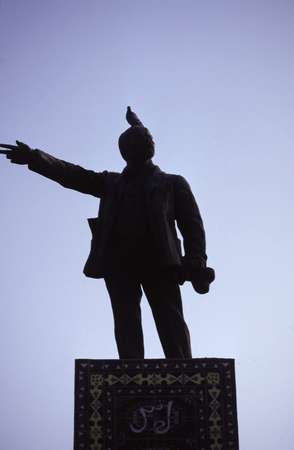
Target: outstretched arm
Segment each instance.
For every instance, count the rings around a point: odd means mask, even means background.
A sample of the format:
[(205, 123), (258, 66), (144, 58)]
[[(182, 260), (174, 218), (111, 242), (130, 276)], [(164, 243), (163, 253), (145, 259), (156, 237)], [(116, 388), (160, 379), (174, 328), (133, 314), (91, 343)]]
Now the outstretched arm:
[(175, 179), (174, 189), (175, 197), (175, 210), (177, 225), (183, 237), (183, 242), (185, 251), (184, 264), (193, 268), (197, 268), (206, 267), (206, 262), (207, 258), (206, 251), (206, 243), (204, 227), (198, 206), (196, 202), (188, 182), (181, 176), (176, 176)]
[(106, 185), (107, 171), (101, 172), (93, 172), (95, 171), (85, 169), (79, 166), (54, 157), (51, 155), (40, 150), (34, 150), (22, 142), (16, 141), (17, 145), (0, 144), (0, 147), (5, 148), (5, 150), (0, 150), (0, 154), (5, 154), (8, 159), (13, 163), (18, 164), (27, 164), (29, 169), (59, 183), (64, 187), (76, 190), (83, 193), (92, 195), (96, 197), (100, 197), (105, 193)]

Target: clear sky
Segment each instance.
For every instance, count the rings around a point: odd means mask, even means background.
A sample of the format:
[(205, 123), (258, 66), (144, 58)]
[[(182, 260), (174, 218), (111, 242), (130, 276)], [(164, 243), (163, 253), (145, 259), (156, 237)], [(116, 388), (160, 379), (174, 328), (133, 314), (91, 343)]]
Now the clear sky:
[[(0, 129), (0, 141), (11, 143), (18, 139), (61, 158), (98, 171), (106, 169), (121, 171), (124, 166), (117, 145), (118, 136), (127, 126), (124, 116), (127, 105), (131, 105), (151, 131), (156, 141), (155, 163), (168, 172), (181, 174), (189, 181), (201, 210), (207, 233), (208, 264), (216, 269), (217, 278), (208, 296), (198, 296), (187, 282), (182, 288), (185, 316), (191, 332), (194, 357), (231, 357), (236, 359), (239, 431), (242, 450), (272, 450), (293, 448), (293, 339), (294, 335), (293, 300), (293, 153), (294, 5), (292, 1), (226, 0), (205, 1), (53, 0), (0, 0)], [(1, 201), (0, 265), (1, 275), (1, 361), (0, 382), (1, 450), (67, 450), (72, 448), (74, 358), (116, 358), (111, 307), (103, 280), (89, 280), (81, 273), (89, 250), (90, 236), (86, 219), (97, 214), (98, 203), (94, 198), (65, 189), (21, 166), (12, 165), (4, 158), (0, 159)], [(145, 298), (143, 304), (146, 358), (164, 357)]]

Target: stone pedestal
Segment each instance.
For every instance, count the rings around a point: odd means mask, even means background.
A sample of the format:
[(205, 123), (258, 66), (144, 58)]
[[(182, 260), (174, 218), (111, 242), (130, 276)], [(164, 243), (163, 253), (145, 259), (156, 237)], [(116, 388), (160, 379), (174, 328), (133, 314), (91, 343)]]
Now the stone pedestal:
[(238, 444), (234, 360), (230, 359), (203, 358), (186, 360), (164, 359), (124, 360), (76, 360), (75, 387), (75, 423), (74, 450), (238, 450)]

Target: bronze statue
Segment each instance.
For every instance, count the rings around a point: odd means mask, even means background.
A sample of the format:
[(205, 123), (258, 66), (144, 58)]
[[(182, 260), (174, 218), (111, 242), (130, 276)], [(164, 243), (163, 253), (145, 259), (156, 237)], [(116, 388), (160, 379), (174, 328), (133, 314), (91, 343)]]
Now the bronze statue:
[[(208, 293), (210, 283), (214, 280), (214, 271), (206, 266), (205, 232), (199, 210), (188, 183), (182, 176), (164, 173), (152, 160), (155, 146), (152, 135), (128, 106), (126, 118), (130, 126), (119, 138), (119, 148), (126, 165), (122, 173), (105, 171), (95, 172), (56, 158), (38, 149), (34, 150), (24, 143), (16, 141), (17, 145), (0, 144), (6, 150), (0, 150), (12, 163), (27, 164), (29, 169), (59, 183), (63, 186), (99, 198), (100, 202), (98, 217), (88, 219), (92, 235), (91, 250), (84, 268), (85, 276), (96, 278), (104, 278), (112, 306), (116, 341), (120, 358), (144, 358), (144, 349), (140, 303), (143, 289), (150, 305), (164, 352), (167, 358), (192, 358), (189, 331), (183, 317), (181, 293), (179, 286), (186, 281), (191, 281), (195, 290), (199, 293)], [(185, 253), (182, 257), (181, 242), (177, 236), (175, 223), (182, 234)]]

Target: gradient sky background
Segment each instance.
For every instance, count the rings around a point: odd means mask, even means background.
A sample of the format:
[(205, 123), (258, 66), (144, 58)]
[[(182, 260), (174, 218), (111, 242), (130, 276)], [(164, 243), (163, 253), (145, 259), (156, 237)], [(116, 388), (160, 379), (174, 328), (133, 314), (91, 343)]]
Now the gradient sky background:
[[(191, 331), (194, 357), (231, 357), (236, 359), (239, 429), (241, 450), (272, 450), (293, 448), (293, 345), (294, 329), (292, 283), (293, 249), (293, 153), (294, 5), (292, 1), (254, 0), (179, 1), (19, 0), (1, 0), (0, 5), (0, 52), (1, 126), (0, 141), (11, 143), (18, 139), (61, 158), (99, 171), (106, 169), (121, 171), (124, 166), (117, 147), (117, 137), (127, 126), (124, 116), (127, 105), (131, 105), (153, 134), (157, 144), (155, 162), (165, 171), (185, 176), (193, 188), (206, 227), (209, 264), (216, 269), (217, 279), (208, 296), (198, 296), (187, 282), (182, 289), (186, 319)], [(1, 184), (0, 268), (1, 272), (1, 426), (1, 450), (67, 450), (72, 449), (74, 358), (117, 358), (110, 304), (103, 280), (89, 280), (81, 273), (89, 250), (90, 236), (86, 219), (97, 214), (98, 204), (94, 198), (68, 190), (2, 158), (0, 162)], [(146, 358), (164, 357), (148, 305), (145, 298), (143, 304)]]

